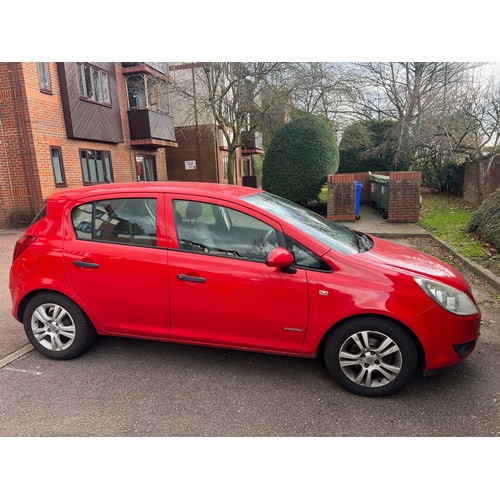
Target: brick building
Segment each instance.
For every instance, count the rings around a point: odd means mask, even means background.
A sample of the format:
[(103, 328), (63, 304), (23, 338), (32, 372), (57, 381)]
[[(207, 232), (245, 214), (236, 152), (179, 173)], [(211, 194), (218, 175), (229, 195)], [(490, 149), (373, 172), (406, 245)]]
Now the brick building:
[(62, 63), (9, 62), (0, 64), (0, 170), (3, 179), (0, 185), (0, 229), (28, 222), (40, 208), (49, 195), (62, 188), (109, 182), (156, 180), (166, 180), (170, 155), (177, 147), (173, 119), (169, 112), (168, 91), (169, 79), (167, 70), (144, 63)]
[[(180, 147), (169, 156), (169, 179), (187, 181), (202, 181), (224, 183), (228, 183), (228, 148), (223, 134), (215, 122), (213, 116), (201, 107), (196, 108), (196, 100), (206, 101), (206, 88), (202, 74), (206, 71), (210, 71), (210, 63), (184, 63), (170, 66), (170, 73), (180, 88), (184, 89), (184, 93), (190, 96), (183, 98), (182, 93), (177, 95), (171, 104), (171, 112), (175, 122), (175, 133)], [(235, 184), (241, 184), (245, 183), (244, 177), (256, 175), (254, 167), (257, 158), (263, 154), (262, 135), (256, 131), (244, 130), (241, 135), (241, 147), (236, 150), (235, 169)]]

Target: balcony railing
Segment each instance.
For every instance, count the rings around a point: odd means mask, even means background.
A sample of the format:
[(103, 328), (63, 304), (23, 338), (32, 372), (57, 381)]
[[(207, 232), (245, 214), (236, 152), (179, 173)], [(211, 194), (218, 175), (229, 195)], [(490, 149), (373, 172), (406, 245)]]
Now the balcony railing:
[(132, 110), (128, 111), (128, 115), (131, 140), (155, 139), (161, 141), (176, 142), (173, 117), (167, 114), (147, 109), (140, 109), (138, 110)]
[(248, 151), (263, 150), (263, 144), (262, 133), (255, 131), (247, 131), (241, 133), (241, 148), (243, 152)]

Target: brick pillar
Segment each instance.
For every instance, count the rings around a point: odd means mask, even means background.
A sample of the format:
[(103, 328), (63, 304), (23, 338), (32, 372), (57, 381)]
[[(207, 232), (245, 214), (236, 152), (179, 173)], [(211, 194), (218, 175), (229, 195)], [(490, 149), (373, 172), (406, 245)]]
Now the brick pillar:
[(421, 179), (422, 175), (421, 171), (411, 171), (409, 172), (389, 172), (390, 184), (389, 199), (388, 222), (418, 222), (420, 214), (421, 200), (420, 202), (421, 188)]
[(327, 214), (328, 220), (337, 221), (355, 221), (355, 216), (356, 187), (354, 174), (336, 174), (328, 176)]

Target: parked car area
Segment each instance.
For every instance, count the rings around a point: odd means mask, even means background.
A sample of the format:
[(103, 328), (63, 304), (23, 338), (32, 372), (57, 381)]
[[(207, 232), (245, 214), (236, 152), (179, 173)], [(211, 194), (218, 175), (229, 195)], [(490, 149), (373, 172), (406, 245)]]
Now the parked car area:
[(72, 359), (89, 349), (97, 335), (115, 335), (309, 357), (322, 357), (331, 375), (344, 388), (360, 395), (382, 396), (398, 392), (418, 373), (428, 373), (456, 364), (471, 355), (479, 335), (480, 313), (466, 280), (454, 268), (426, 254), (346, 228), (279, 197), (252, 188), (202, 183), (159, 182), (112, 184), (65, 190), (48, 198), (46, 206), (16, 244), (10, 276), (13, 316), (22, 323), (32, 345), (49, 358)]

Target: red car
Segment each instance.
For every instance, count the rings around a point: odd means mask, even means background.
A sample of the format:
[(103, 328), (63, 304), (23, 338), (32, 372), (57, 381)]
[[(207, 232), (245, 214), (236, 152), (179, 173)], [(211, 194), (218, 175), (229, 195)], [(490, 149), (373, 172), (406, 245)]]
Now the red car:
[(355, 393), (371, 396), (391, 395), (405, 386), (417, 372), (431, 372), (456, 364), (472, 353), (479, 335), (480, 313), (466, 280), (452, 267), (423, 253), (346, 228), (286, 200), (260, 190), (218, 184), (159, 182), (112, 184), (66, 190), (49, 197), (46, 206), (16, 244), (10, 276), (13, 316), (23, 324), (32, 346), (51, 358), (68, 359), (82, 354), (93, 342), (97, 333), (308, 357), (322, 356), (330, 373), (341, 386)]

